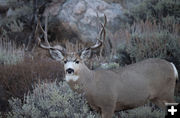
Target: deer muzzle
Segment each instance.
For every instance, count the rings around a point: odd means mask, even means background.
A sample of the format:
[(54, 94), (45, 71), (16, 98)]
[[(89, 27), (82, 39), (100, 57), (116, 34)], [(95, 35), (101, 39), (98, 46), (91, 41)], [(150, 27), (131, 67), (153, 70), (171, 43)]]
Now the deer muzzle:
[(73, 74), (74, 73), (74, 69), (70, 68), (69, 67), (66, 71), (67, 74)]

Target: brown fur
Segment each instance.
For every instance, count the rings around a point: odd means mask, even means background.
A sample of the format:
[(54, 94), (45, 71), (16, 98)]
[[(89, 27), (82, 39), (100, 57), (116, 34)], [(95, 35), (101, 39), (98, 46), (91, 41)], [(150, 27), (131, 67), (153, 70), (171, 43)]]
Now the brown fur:
[[(87, 68), (87, 66), (81, 61), (91, 57), (92, 50), (96, 49), (102, 46), (103, 42), (105, 39), (105, 28), (107, 20), (104, 14), (104, 24), (100, 32), (100, 40), (97, 40), (95, 45), (86, 48), (82, 50), (81, 55), (78, 50), (78, 55), (71, 53), (67, 55), (63, 55), (68, 53), (66, 50), (62, 48), (53, 47), (49, 44), (46, 30), (41, 29), (45, 34), (45, 40), (47, 45), (42, 44), (40, 37), (36, 34), (38, 34), (37, 29), (35, 33), (40, 46), (45, 49), (48, 49), (50, 53), (52, 58), (58, 61), (67, 60), (72, 65), (65, 64), (65, 69), (66, 75), (70, 74), (70, 75), (74, 74), (79, 78), (75, 78), (70, 79), (66, 76), (67, 81), (73, 90), (76, 90), (76, 86), (77, 83), (81, 88), (76, 91), (80, 92), (84, 92), (87, 99), (92, 108), (98, 110), (100, 109), (102, 114), (102, 118), (112, 118), (114, 111), (118, 111), (123, 110), (135, 108), (139, 106), (143, 105), (149, 100), (156, 104), (160, 107), (165, 108), (165, 102), (174, 102), (174, 95), (175, 83), (176, 79), (173, 66), (168, 62), (164, 60), (158, 59), (148, 59), (144, 61), (134, 64), (125, 67), (114, 71), (107, 70), (103, 70), (93, 71)], [(47, 17), (46, 15), (45, 23), (45, 27), (47, 27)], [(42, 25), (39, 22), (36, 29)], [(76, 63), (78, 58), (81, 59), (78, 63)], [(75, 67), (70, 67), (73, 65)], [(76, 52), (75, 50), (72, 51)]]
[(139, 106), (144, 105), (149, 100), (157, 105), (162, 108), (165, 108), (165, 102), (174, 102), (174, 95), (175, 83), (176, 79), (174, 75), (174, 71), (172, 65), (168, 62), (164, 60), (158, 59), (147, 59), (147, 60), (134, 64), (125, 67), (114, 71), (106, 70), (102, 70), (94, 71), (90, 70), (82, 63), (80, 63), (79, 78), (77, 82), (70, 81), (69, 83), (72, 89), (75, 90), (73, 84), (77, 84), (82, 87), (82, 91), (78, 92), (84, 92), (87, 99), (92, 108), (96, 109), (96, 110), (100, 109), (102, 113), (102, 118), (112, 118), (114, 111), (118, 111), (123, 110), (135, 108)]

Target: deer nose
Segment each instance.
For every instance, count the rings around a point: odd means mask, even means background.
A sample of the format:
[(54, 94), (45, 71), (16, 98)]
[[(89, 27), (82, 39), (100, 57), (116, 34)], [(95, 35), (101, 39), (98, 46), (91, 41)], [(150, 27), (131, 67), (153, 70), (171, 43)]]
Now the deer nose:
[(70, 68), (69, 68), (65, 71), (69, 74), (74, 73), (74, 70)]

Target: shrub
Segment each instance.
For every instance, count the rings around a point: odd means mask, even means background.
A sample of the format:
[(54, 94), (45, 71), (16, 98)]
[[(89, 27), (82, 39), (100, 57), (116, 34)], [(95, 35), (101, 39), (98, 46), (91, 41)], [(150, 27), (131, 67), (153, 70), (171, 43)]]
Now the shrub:
[(100, 66), (100, 68), (105, 69), (115, 69), (119, 68), (119, 64), (114, 62), (110, 62), (112, 63), (102, 63)]
[(152, 108), (150, 106), (146, 105), (145, 106), (139, 107), (135, 109), (131, 110), (128, 110), (126, 114), (126, 112), (121, 112), (121, 116), (124, 118), (164, 118), (165, 116), (165, 111), (158, 109), (157, 109), (153, 111), (152, 112)]
[(2, 40), (5, 38), (1, 37), (0, 38), (0, 64), (15, 64), (21, 61), (23, 61), (24, 57), (24, 50), (21, 48), (17, 48), (13, 41), (6, 40)]
[(155, 32), (147, 34), (143, 34), (143, 33), (140, 35), (134, 34), (132, 35), (132, 39), (130, 44), (127, 49), (128, 53), (130, 54), (131, 58), (134, 58), (136, 63), (137, 62), (148, 58), (161, 58), (168, 59), (171, 57), (178, 57), (176, 56), (180, 54), (180, 51), (178, 50), (180, 45), (178, 43), (178, 37), (176, 37), (172, 34), (168, 32), (164, 31), (158, 31), (160, 32)]
[[(27, 36), (32, 23), (30, 23), (32, 13), (32, 2), (30, 2), (23, 0), (20, 1), (16, 0), (7, 0), (2, 2), (5, 3), (8, 10), (5, 13), (5, 15), (2, 15), (0, 18), (0, 33), (6, 40), (10, 40), (15, 42), (15, 43), (19, 45), (25, 42)], [(28, 23), (26, 22), (29, 22), (29, 25)], [(1, 37), (0, 39), (1, 41)], [(28, 3), (30, 4), (27, 4)]]
[(172, 16), (176, 19), (173, 21), (177, 21), (175, 22), (180, 23), (179, 15), (180, 11), (180, 1), (176, 0), (144, 0), (144, 1), (137, 5), (135, 5), (135, 7), (131, 9), (130, 10), (129, 15), (133, 17), (136, 21), (143, 20), (144, 20), (144, 21), (148, 19), (152, 21), (154, 20), (161, 21), (162, 21), (163, 18), (168, 16)]
[(175, 61), (177, 63), (175, 64), (180, 64), (180, 59), (178, 55), (180, 55), (180, 49), (179, 51), (180, 45), (180, 41), (179, 39), (180, 37), (178, 33), (179, 31), (177, 23), (172, 25), (173, 27), (169, 29), (168, 30), (169, 26), (170, 25), (166, 24), (163, 26), (156, 24), (155, 22), (153, 23), (149, 21), (147, 21), (145, 22), (134, 23), (128, 30), (128, 35), (126, 38), (126, 45), (125, 47), (119, 46), (118, 52), (120, 52), (123, 50), (128, 53), (131, 59), (134, 63), (148, 58), (163, 58), (171, 61)]
[[(123, 66), (127, 64), (134, 63), (143, 60), (147, 58), (163, 58), (174, 63), (178, 69), (179, 71), (180, 67), (180, 59), (178, 55), (180, 55), (180, 50), (179, 52), (180, 44), (180, 34), (179, 36), (180, 31), (179, 26), (180, 22), (180, 18), (178, 14), (180, 13), (180, 1), (174, 0), (144, 0), (139, 3), (132, 8), (130, 8), (127, 14), (132, 18), (135, 20), (132, 24), (128, 24), (123, 27), (123, 30), (121, 29), (112, 35), (113, 41), (112, 39), (112, 44), (115, 44), (115, 49), (117, 50), (116, 59), (119, 64)], [(126, 43), (125, 41), (121, 40), (126, 40)]]
[(90, 111), (86, 101), (83, 96), (72, 91), (67, 84), (68, 83), (63, 82), (57, 83), (58, 82), (54, 82), (50, 83), (45, 83), (37, 84), (34, 88), (32, 93), (29, 92), (28, 94), (24, 96), (24, 100), (23, 101), (17, 98), (13, 98), (12, 100), (8, 100), (12, 108), (12, 110), (8, 115), (8, 117), (13, 118), (66, 118), (83, 118), (85, 117), (90, 118), (94, 118), (98, 116), (98, 115)]
[[(48, 81), (52, 81), (56, 80), (52, 78), (56, 78), (58, 81), (62, 80), (62, 79), (64, 75), (64, 70), (62, 65), (57, 62), (51, 60), (36, 58), (32, 60), (28, 58), (23, 61), (15, 65), (0, 65), (0, 86), (2, 86), (5, 94), (6, 94), (5, 100), (7, 101), (10, 97), (14, 97), (23, 98), (24, 92), (25, 94), (28, 90), (32, 90), (32, 85), (36, 83), (40, 80)], [(0, 110), (4, 109), (8, 109), (8, 105), (7, 107), (0, 108)], [(2, 98), (0, 96), (0, 102)]]
[[(67, 117), (68, 118), (85, 118), (83, 117), (92, 118), (98, 118), (101, 116), (94, 111), (91, 111), (88, 105), (86, 100), (82, 94), (78, 94), (72, 91), (68, 85), (64, 82), (59, 82), (59, 83), (55, 81), (56, 82), (48, 83), (44, 83), (38, 84), (34, 87), (33, 91), (25, 95), (23, 100), (16, 98), (10, 99), (9, 102), (11, 106), (12, 110), (12, 111), (7, 114), (7, 117), (14, 118), (63, 118)], [(145, 118), (163, 118), (165, 114), (165, 112), (161, 110), (156, 109), (152, 111), (151, 107), (150, 107), (146, 105), (141, 107), (131, 110), (126, 111), (128, 112), (121, 112), (117, 113), (112, 117), (114, 118), (118, 118), (120, 114), (122, 118), (132, 118), (136, 117), (141, 118), (147, 117)]]

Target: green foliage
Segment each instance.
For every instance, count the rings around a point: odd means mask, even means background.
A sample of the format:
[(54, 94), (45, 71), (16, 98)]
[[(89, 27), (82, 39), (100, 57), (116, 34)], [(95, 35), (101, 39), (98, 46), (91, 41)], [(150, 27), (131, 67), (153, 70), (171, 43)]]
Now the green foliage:
[(84, 96), (73, 92), (66, 83), (60, 82), (61, 83), (54, 82), (52, 83), (43, 83), (35, 86), (33, 92), (28, 94), (24, 96), (24, 98), (23, 103), (20, 99), (16, 98), (9, 100), (9, 102), (12, 108), (12, 110), (8, 115), (8, 117), (13, 118), (66, 118), (64, 117), (71, 118), (85, 118), (83, 117), (94, 118), (98, 115), (92, 112), (91, 112), (88, 106), (86, 100), (82, 97)]
[(180, 23), (180, 15), (179, 17), (180, 11), (180, 1), (178, 0), (146, 0), (144, 1), (140, 4), (136, 5), (134, 8), (130, 9), (129, 15), (133, 17), (136, 21), (140, 20), (144, 20), (144, 21), (148, 19), (151, 20), (163, 21), (162, 20), (163, 18), (168, 16), (173, 17), (174, 17), (176, 22)]

